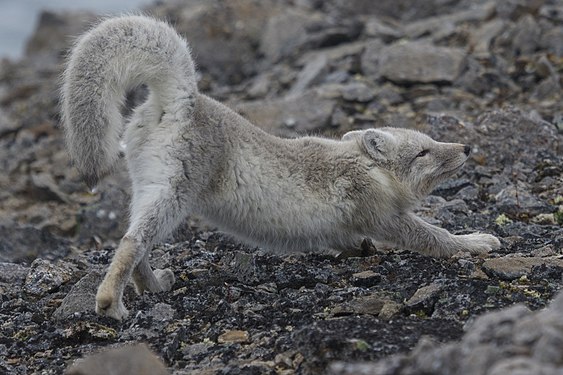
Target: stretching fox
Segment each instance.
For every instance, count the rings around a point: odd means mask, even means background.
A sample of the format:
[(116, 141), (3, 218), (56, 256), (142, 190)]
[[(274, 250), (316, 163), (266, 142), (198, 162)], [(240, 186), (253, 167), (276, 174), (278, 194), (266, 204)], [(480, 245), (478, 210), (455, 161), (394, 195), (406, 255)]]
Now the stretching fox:
[(500, 246), (498, 239), (488, 234), (453, 235), (418, 218), (410, 210), (439, 183), (460, 169), (469, 155), (470, 147), (459, 144), (437, 142), (419, 132), (393, 128), (372, 129), (349, 132), (340, 140), (311, 137), (284, 139), (265, 133), (225, 106), (198, 92), (194, 65), (186, 42), (166, 23), (139, 16), (128, 16), (106, 20), (80, 38), (72, 51), (63, 77), (62, 98), (62, 118), (70, 155), (87, 184), (92, 187), (111, 170), (118, 157), (123, 121), (120, 110), (126, 91), (140, 84), (148, 85), (150, 94), (145, 102), (134, 110), (125, 130), (126, 158), (132, 182), (132, 199), (130, 225), (97, 292), (96, 312), (121, 320), (129, 314), (122, 302), (124, 288), (132, 276), (137, 292), (170, 290), (175, 279), (171, 269), (152, 271), (148, 259), (150, 246), (166, 237), (189, 215), (198, 215), (249, 243), (278, 251), (299, 251), (321, 249), (344, 249), (358, 244), (365, 237), (435, 256), (447, 257), (457, 252), (484, 253)]

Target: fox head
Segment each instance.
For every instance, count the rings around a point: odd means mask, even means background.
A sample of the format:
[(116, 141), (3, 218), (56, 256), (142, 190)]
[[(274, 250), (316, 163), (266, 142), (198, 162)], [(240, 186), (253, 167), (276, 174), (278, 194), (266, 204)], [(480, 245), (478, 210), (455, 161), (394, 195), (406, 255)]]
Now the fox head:
[(384, 128), (347, 132), (341, 140), (346, 141), (352, 140), (357, 142), (361, 149), (373, 162), (378, 167), (384, 169), (391, 173), (401, 185), (417, 199), (421, 199), (429, 194), (439, 184), (457, 172), (464, 164), (470, 153), (470, 147), (462, 144), (437, 142), (425, 134), (412, 130), (397, 128), (386, 127)]

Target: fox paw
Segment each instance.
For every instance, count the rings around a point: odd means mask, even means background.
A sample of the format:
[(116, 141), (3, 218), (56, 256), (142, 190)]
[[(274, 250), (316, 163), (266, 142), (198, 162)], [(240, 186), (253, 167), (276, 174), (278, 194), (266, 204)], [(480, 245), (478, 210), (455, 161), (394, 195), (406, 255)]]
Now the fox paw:
[(155, 268), (154, 273), (156, 277), (159, 282), (161, 289), (161, 291), (168, 291), (172, 289), (172, 285), (175, 283), (175, 279), (173, 271), (169, 269), (156, 269)]
[(497, 249), (501, 247), (500, 241), (494, 236), (489, 234), (481, 233), (471, 233), (473, 234), (462, 235), (458, 237), (463, 240), (462, 249), (460, 250), (469, 252), (472, 254), (484, 254)]
[(107, 316), (120, 321), (124, 319), (128, 316), (128, 311), (125, 307), (121, 299), (117, 297), (114, 293), (109, 292), (99, 289), (96, 298), (96, 305), (95, 309), (96, 313), (103, 316)]

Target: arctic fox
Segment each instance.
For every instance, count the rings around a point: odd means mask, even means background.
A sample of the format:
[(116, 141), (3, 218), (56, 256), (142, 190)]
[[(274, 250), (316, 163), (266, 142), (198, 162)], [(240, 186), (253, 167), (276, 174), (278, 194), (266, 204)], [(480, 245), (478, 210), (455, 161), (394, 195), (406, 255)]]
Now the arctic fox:
[(126, 90), (145, 83), (149, 89), (148, 99), (134, 111), (125, 129), (126, 157), (132, 182), (132, 197), (130, 223), (96, 296), (96, 312), (121, 320), (129, 314), (122, 302), (124, 288), (132, 276), (137, 292), (170, 290), (175, 279), (171, 269), (152, 270), (148, 261), (149, 248), (157, 241), (162, 240), (189, 215), (198, 215), (246, 242), (276, 251), (312, 251), (320, 249), (344, 249), (358, 244), (366, 237), (434, 256), (447, 257), (457, 252), (484, 253), (501, 246), (499, 240), (490, 234), (453, 235), (418, 218), (411, 211), (416, 202), (431, 192), (434, 187), (460, 169), (470, 153), (470, 147), (461, 144), (436, 142), (420, 132), (394, 128), (371, 129), (349, 132), (340, 140), (311, 137), (284, 139), (267, 134), (225, 106), (198, 92), (194, 65), (187, 43), (166, 23), (140, 16), (127, 16), (106, 20), (82, 36), (72, 50), (63, 76), (62, 97), (62, 120), (71, 157), (87, 184), (93, 186), (110, 171), (118, 158), (120, 137), (124, 123), (120, 111)]

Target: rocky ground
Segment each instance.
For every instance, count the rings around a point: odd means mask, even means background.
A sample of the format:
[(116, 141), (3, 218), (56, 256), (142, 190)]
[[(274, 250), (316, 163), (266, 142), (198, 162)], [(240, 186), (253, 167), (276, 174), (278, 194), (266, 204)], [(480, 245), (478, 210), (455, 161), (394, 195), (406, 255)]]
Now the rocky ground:
[[(419, 215), (457, 234), (481, 230), (501, 237), (502, 248), (482, 258), (460, 253), (451, 259), (435, 259), (399, 249), (382, 252), (367, 242), (355, 256), (307, 255), (278, 256), (244, 246), (193, 218), (167, 243), (154, 248), (152, 265), (173, 268), (178, 280), (170, 293), (136, 296), (130, 288), (125, 297), (132, 315), (122, 323), (95, 316), (92, 310), (95, 289), (127, 224), (128, 182), (125, 167), (100, 185), (96, 193), (89, 192), (69, 163), (59, 127), (57, 81), (70, 40), (97, 18), (89, 13), (43, 14), (22, 61), (1, 61), (0, 65), (0, 374), (59, 374), (77, 359), (103, 349), (144, 341), (164, 362), (170, 373), (300, 374), (562, 374), (563, 296), (548, 306), (562, 285), (563, 253), (563, 4), (557, 0), (472, 1), (468, 0), (346, 0), (275, 0), (193, 1), (159, 2), (145, 12), (169, 20), (190, 41), (200, 70), (200, 90), (232, 106), (267, 131), (287, 137), (310, 133), (336, 137), (352, 129), (390, 125), (423, 130), (437, 139), (472, 144), (472, 157), (460, 174), (439, 187), (419, 208)], [(131, 93), (129, 106), (139, 102), (143, 92)]]

